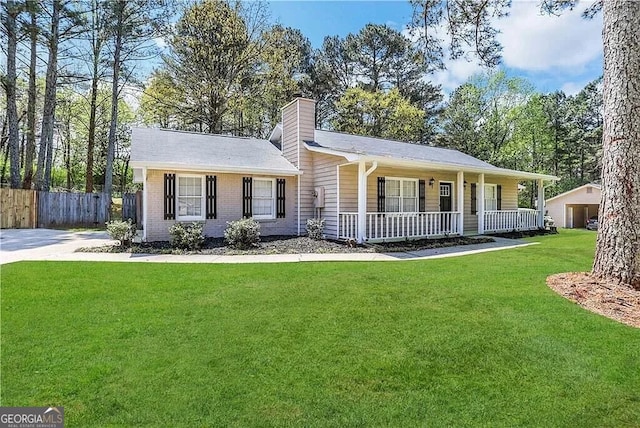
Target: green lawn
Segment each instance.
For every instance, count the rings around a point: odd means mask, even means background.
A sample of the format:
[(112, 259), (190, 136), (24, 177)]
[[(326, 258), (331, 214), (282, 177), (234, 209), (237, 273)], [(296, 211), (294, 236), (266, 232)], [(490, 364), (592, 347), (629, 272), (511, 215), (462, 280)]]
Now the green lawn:
[(446, 259), (389, 263), (326, 263), (239, 265), (25, 262), (2, 266), (1, 290), (1, 404), (5, 406), (63, 405), (68, 426), (488, 426), (640, 427), (640, 331), (586, 311), (553, 293), (544, 283), (550, 273), (590, 269), (596, 234), (583, 231), (564, 231), (559, 235), (536, 238), (542, 244), (525, 248)]

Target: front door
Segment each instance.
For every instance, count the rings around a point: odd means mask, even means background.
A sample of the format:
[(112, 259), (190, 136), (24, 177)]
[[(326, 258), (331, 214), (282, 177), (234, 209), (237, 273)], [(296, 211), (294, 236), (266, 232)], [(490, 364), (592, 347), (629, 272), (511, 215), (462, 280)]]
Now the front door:
[(440, 196), (440, 211), (444, 213), (441, 216), (441, 227), (443, 233), (451, 233), (452, 215), (448, 213), (452, 212), (452, 183), (440, 183), (440, 190), (439, 188)]

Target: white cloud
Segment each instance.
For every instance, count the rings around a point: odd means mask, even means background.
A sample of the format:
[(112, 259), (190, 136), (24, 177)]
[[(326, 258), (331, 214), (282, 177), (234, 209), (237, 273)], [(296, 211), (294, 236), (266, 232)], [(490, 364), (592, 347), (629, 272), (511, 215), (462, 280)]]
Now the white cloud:
[(586, 85), (589, 82), (567, 82), (562, 85), (560, 89), (567, 95), (569, 95), (569, 96), (578, 94)]
[(573, 11), (566, 10), (559, 16), (552, 16), (541, 14), (538, 2), (530, 1), (513, 2), (509, 16), (497, 21), (496, 27), (502, 31), (498, 38), (503, 46), (503, 61), (506, 66), (528, 71), (549, 71), (556, 70), (564, 72), (577, 73), (582, 72), (588, 63), (602, 55), (602, 40), (601, 36), (602, 20), (600, 14), (591, 20), (582, 19), (581, 13), (587, 5), (581, 2)]
[(164, 37), (157, 37), (153, 39), (153, 40), (160, 49), (164, 49), (167, 45), (167, 43)]
[[(601, 37), (602, 19), (600, 15), (591, 20), (582, 19), (581, 13), (591, 2), (579, 3), (574, 11), (565, 10), (560, 16), (552, 16), (540, 13), (539, 1), (514, 1), (509, 11), (509, 16), (496, 20), (494, 26), (502, 32), (497, 37), (503, 47), (502, 58), (502, 65), (517, 70), (546, 76), (554, 80), (559, 75), (578, 75), (585, 72), (586, 68), (602, 55), (602, 41)], [(477, 62), (476, 57), (470, 62), (462, 58), (454, 61), (445, 59), (446, 70), (440, 71), (430, 77), (433, 82), (442, 85), (444, 92), (452, 91), (466, 81), (471, 76), (484, 70)], [(569, 93), (575, 93), (580, 83), (567, 82), (562, 89)], [(414, 41), (423, 34), (422, 30), (413, 35), (406, 29), (402, 34)], [(435, 33), (447, 42), (442, 28), (436, 28)]]
[(400, 27), (400, 25), (395, 21), (391, 20), (387, 20), (384, 24), (394, 29), (399, 29)]
[(434, 73), (431, 79), (433, 83), (441, 85), (444, 91), (448, 92), (452, 91), (468, 80), (472, 76), (487, 69), (478, 64), (477, 61), (470, 62), (462, 58), (455, 60), (449, 60), (445, 61), (446, 69)]
[[(479, 64), (476, 58), (471, 58), (471, 61), (468, 61), (463, 57), (456, 60), (445, 58), (444, 61), (445, 69), (434, 72), (429, 78), (432, 83), (441, 85), (445, 93), (452, 91), (468, 80), (468, 78), (486, 69)], [(421, 28), (413, 31), (406, 28), (401, 32), (404, 36), (416, 44), (418, 39), (424, 36), (424, 29)], [(442, 25), (429, 31), (433, 31), (437, 38), (442, 40), (446, 43), (446, 31)], [(447, 51), (444, 56), (448, 55)]]

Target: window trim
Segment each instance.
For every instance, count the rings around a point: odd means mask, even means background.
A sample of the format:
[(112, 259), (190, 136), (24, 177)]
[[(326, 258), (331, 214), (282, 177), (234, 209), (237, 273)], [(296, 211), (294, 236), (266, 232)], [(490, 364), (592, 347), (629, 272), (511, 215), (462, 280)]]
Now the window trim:
[[(385, 213), (397, 214), (398, 213), (415, 213), (420, 212), (419, 209), (420, 198), (419, 197), (419, 179), (417, 178), (399, 177), (385, 176)], [(389, 211), (387, 207), (388, 199), (390, 198), (386, 190), (389, 180), (395, 180), (400, 182), (400, 193), (399, 197), (400, 201), (399, 211)], [(414, 197), (415, 201), (415, 206), (416, 210), (412, 211), (404, 211), (404, 181), (412, 182), (414, 183), (415, 195)], [(395, 196), (390, 197), (395, 199)]]
[[(199, 175), (195, 174), (176, 174), (176, 184), (175, 195), (176, 213), (175, 217), (176, 221), (201, 221), (206, 220), (206, 176)], [(180, 178), (196, 178), (200, 179), (201, 191), (200, 199), (201, 203), (201, 216), (181, 216), (179, 211), (180, 189)], [(190, 198), (196, 198), (195, 196)]]
[(257, 198), (256, 196), (255, 187), (256, 181), (267, 181), (271, 182), (271, 191), (272, 195), (271, 200), (271, 215), (259, 215), (253, 214), (252, 218), (256, 220), (275, 220), (277, 215), (276, 209), (277, 191), (276, 182), (276, 178), (266, 177), (252, 177), (252, 194), (251, 201), (252, 207), (252, 212), (255, 213), (254, 204), (255, 199), (266, 200), (266, 198)]
[[(497, 211), (498, 201), (497, 184), (495, 183), (485, 183), (484, 186), (485, 186), (484, 191), (484, 207), (485, 211)], [(488, 209), (487, 202), (488, 199), (486, 190), (488, 186), (493, 188), (494, 190), (493, 194), (496, 196), (490, 200), (494, 201), (495, 207), (496, 208), (490, 209)]]

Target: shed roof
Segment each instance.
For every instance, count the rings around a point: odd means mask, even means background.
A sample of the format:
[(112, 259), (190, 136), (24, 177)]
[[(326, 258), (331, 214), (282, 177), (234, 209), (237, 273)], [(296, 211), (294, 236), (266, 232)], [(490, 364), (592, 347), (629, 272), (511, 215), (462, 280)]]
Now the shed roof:
[(284, 158), (279, 150), (269, 140), (208, 134), (152, 128), (132, 128), (131, 167), (138, 168), (169, 169), (199, 171), (213, 171), (247, 173), (257, 173), (291, 175), (299, 174), (298, 169)]
[(585, 188), (590, 187), (594, 188), (598, 190), (601, 190), (601, 185), (596, 183), (588, 183), (584, 185), (583, 185), (560, 194), (546, 200), (547, 203), (555, 200), (560, 199), (569, 195), (577, 192)]

